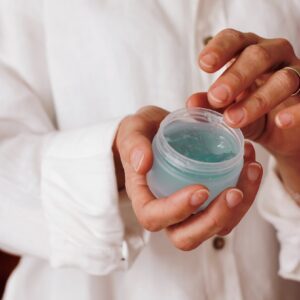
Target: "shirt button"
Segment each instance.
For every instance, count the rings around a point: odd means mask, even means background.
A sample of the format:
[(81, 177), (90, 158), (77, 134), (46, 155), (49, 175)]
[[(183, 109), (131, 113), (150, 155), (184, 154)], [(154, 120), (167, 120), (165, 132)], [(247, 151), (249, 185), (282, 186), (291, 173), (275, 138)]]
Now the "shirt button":
[(213, 241), (213, 245), (214, 249), (219, 250), (223, 249), (225, 245), (225, 239), (222, 237), (215, 237)]
[(214, 37), (210, 36), (206, 36), (208, 37), (204, 37), (203, 40), (203, 44), (206, 45), (207, 45), (209, 41)]

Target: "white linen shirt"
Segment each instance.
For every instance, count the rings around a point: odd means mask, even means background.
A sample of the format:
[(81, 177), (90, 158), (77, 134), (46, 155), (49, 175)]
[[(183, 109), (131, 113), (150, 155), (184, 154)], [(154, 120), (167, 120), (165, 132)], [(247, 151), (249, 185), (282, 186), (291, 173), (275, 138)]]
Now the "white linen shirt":
[[(203, 39), (227, 27), (254, 32), (265, 37), (285, 37), (291, 41), (299, 55), (300, 2), (296, 0), (283, 1), (193, 0), (122, 0), (26, 0), (1, 0), (0, 5), (0, 248), (23, 256), (22, 260), (10, 279), (4, 296), (5, 300), (151, 300), (155, 299), (190, 300), (261, 300), (292, 300), (300, 298), (300, 284), (287, 279), (300, 280), (300, 209), (286, 193), (272, 170), (266, 180), (267, 188), (261, 191), (259, 198), (261, 211), (272, 225), (261, 218), (255, 205), (234, 231), (225, 238), (225, 246), (218, 250), (213, 247), (213, 238), (193, 251), (183, 253), (173, 247), (163, 232), (150, 234), (138, 226), (125, 191), (118, 193), (111, 147), (120, 119), (146, 105), (156, 105), (171, 111), (184, 106), (186, 97), (194, 92), (207, 89), (216, 77), (201, 72), (197, 66), (197, 55), (203, 47)], [(268, 155), (258, 148), (259, 160), (265, 163)], [(277, 230), (277, 240), (273, 224)]]

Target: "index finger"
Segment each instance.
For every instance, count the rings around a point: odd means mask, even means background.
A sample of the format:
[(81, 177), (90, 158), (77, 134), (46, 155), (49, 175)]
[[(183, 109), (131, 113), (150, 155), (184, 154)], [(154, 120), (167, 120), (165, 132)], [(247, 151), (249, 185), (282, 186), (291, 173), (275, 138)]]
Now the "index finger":
[(207, 209), (197, 214), (192, 216), (183, 222), (178, 224), (173, 225), (167, 228), (167, 233), (177, 248), (187, 251), (195, 248), (209, 238), (216, 234), (226, 234), (230, 232), (234, 226), (236, 226), (252, 204), (254, 200), (259, 187), (262, 176), (262, 168), (257, 162), (251, 161), (251, 157), (248, 157), (245, 161), (245, 165), (243, 169), (236, 188), (231, 188), (227, 189), (223, 192), (209, 205)]
[(134, 211), (139, 221), (143, 227), (150, 231), (157, 231), (171, 225), (182, 221), (188, 217), (207, 200), (209, 193), (205, 187), (201, 185), (192, 185), (184, 188), (165, 198), (157, 199), (155, 197), (150, 190), (147, 183), (146, 176), (136, 173), (129, 164), (124, 167), (126, 179), (126, 188), (128, 195), (131, 200)]
[(208, 44), (199, 55), (199, 64), (202, 69), (207, 72), (210, 73), (216, 72), (237, 55), (245, 48), (250, 45), (258, 43), (262, 38), (252, 33), (243, 33), (239, 31), (232, 29), (225, 29), (218, 33), (214, 38), (210, 40)]

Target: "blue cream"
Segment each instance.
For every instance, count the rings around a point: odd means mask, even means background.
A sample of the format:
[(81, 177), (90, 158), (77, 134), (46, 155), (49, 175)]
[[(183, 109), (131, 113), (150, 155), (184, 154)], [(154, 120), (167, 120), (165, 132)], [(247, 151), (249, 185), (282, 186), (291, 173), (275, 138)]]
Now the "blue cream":
[(200, 209), (204, 208), (222, 191), (228, 187), (236, 185), (243, 163), (243, 136), (240, 130), (230, 128), (224, 123), (222, 115), (214, 111), (200, 108), (194, 109), (182, 109), (169, 114), (162, 122), (160, 128), (153, 141), (154, 162), (152, 167), (147, 176), (149, 186), (154, 195), (159, 198), (167, 196), (185, 186), (193, 184), (202, 184), (208, 187), (210, 191), (210, 197)]
[(216, 162), (221, 162), (233, 158), (238, 152), (238, 148), (232, 135), (221, 129), (209, 124), (194, 123), (190, 123), (179, 121), (175, 121), (164, 129), (164, 135), (169, 145), (175, 150), (187, 158), (198, 161), (215, 163)]

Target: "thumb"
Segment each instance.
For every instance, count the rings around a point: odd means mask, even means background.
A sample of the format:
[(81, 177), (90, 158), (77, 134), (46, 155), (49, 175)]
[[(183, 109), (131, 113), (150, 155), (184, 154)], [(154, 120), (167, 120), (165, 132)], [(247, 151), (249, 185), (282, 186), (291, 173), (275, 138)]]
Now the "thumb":
[(146, 174), (150, 169), (152, 165), (153, 161), (152, 147), (151, 140), (142, 134), (140, 133), (133, 133), (127, 140), (126, 144), (124, 147), (125, 156), (127, 156), (126, 163), (127, 161), (127, 167), (131, 166), (130, 167), (134, 169), (134, 171), (140, 174)]
[(153, 159), (152, 148), (152, 140), (158, 129), (161, 121), (168, 113), (168, 112), (157, 107), (149, 106), (151, 107), (145, 107), (141, 109), (134, 115), (127, 117), (121, 122), (117, 136), (117, 147), (120, 154), (121, 160), (125, 170), (129, 168), (140, 174), (146, 174), (152, 166)]

